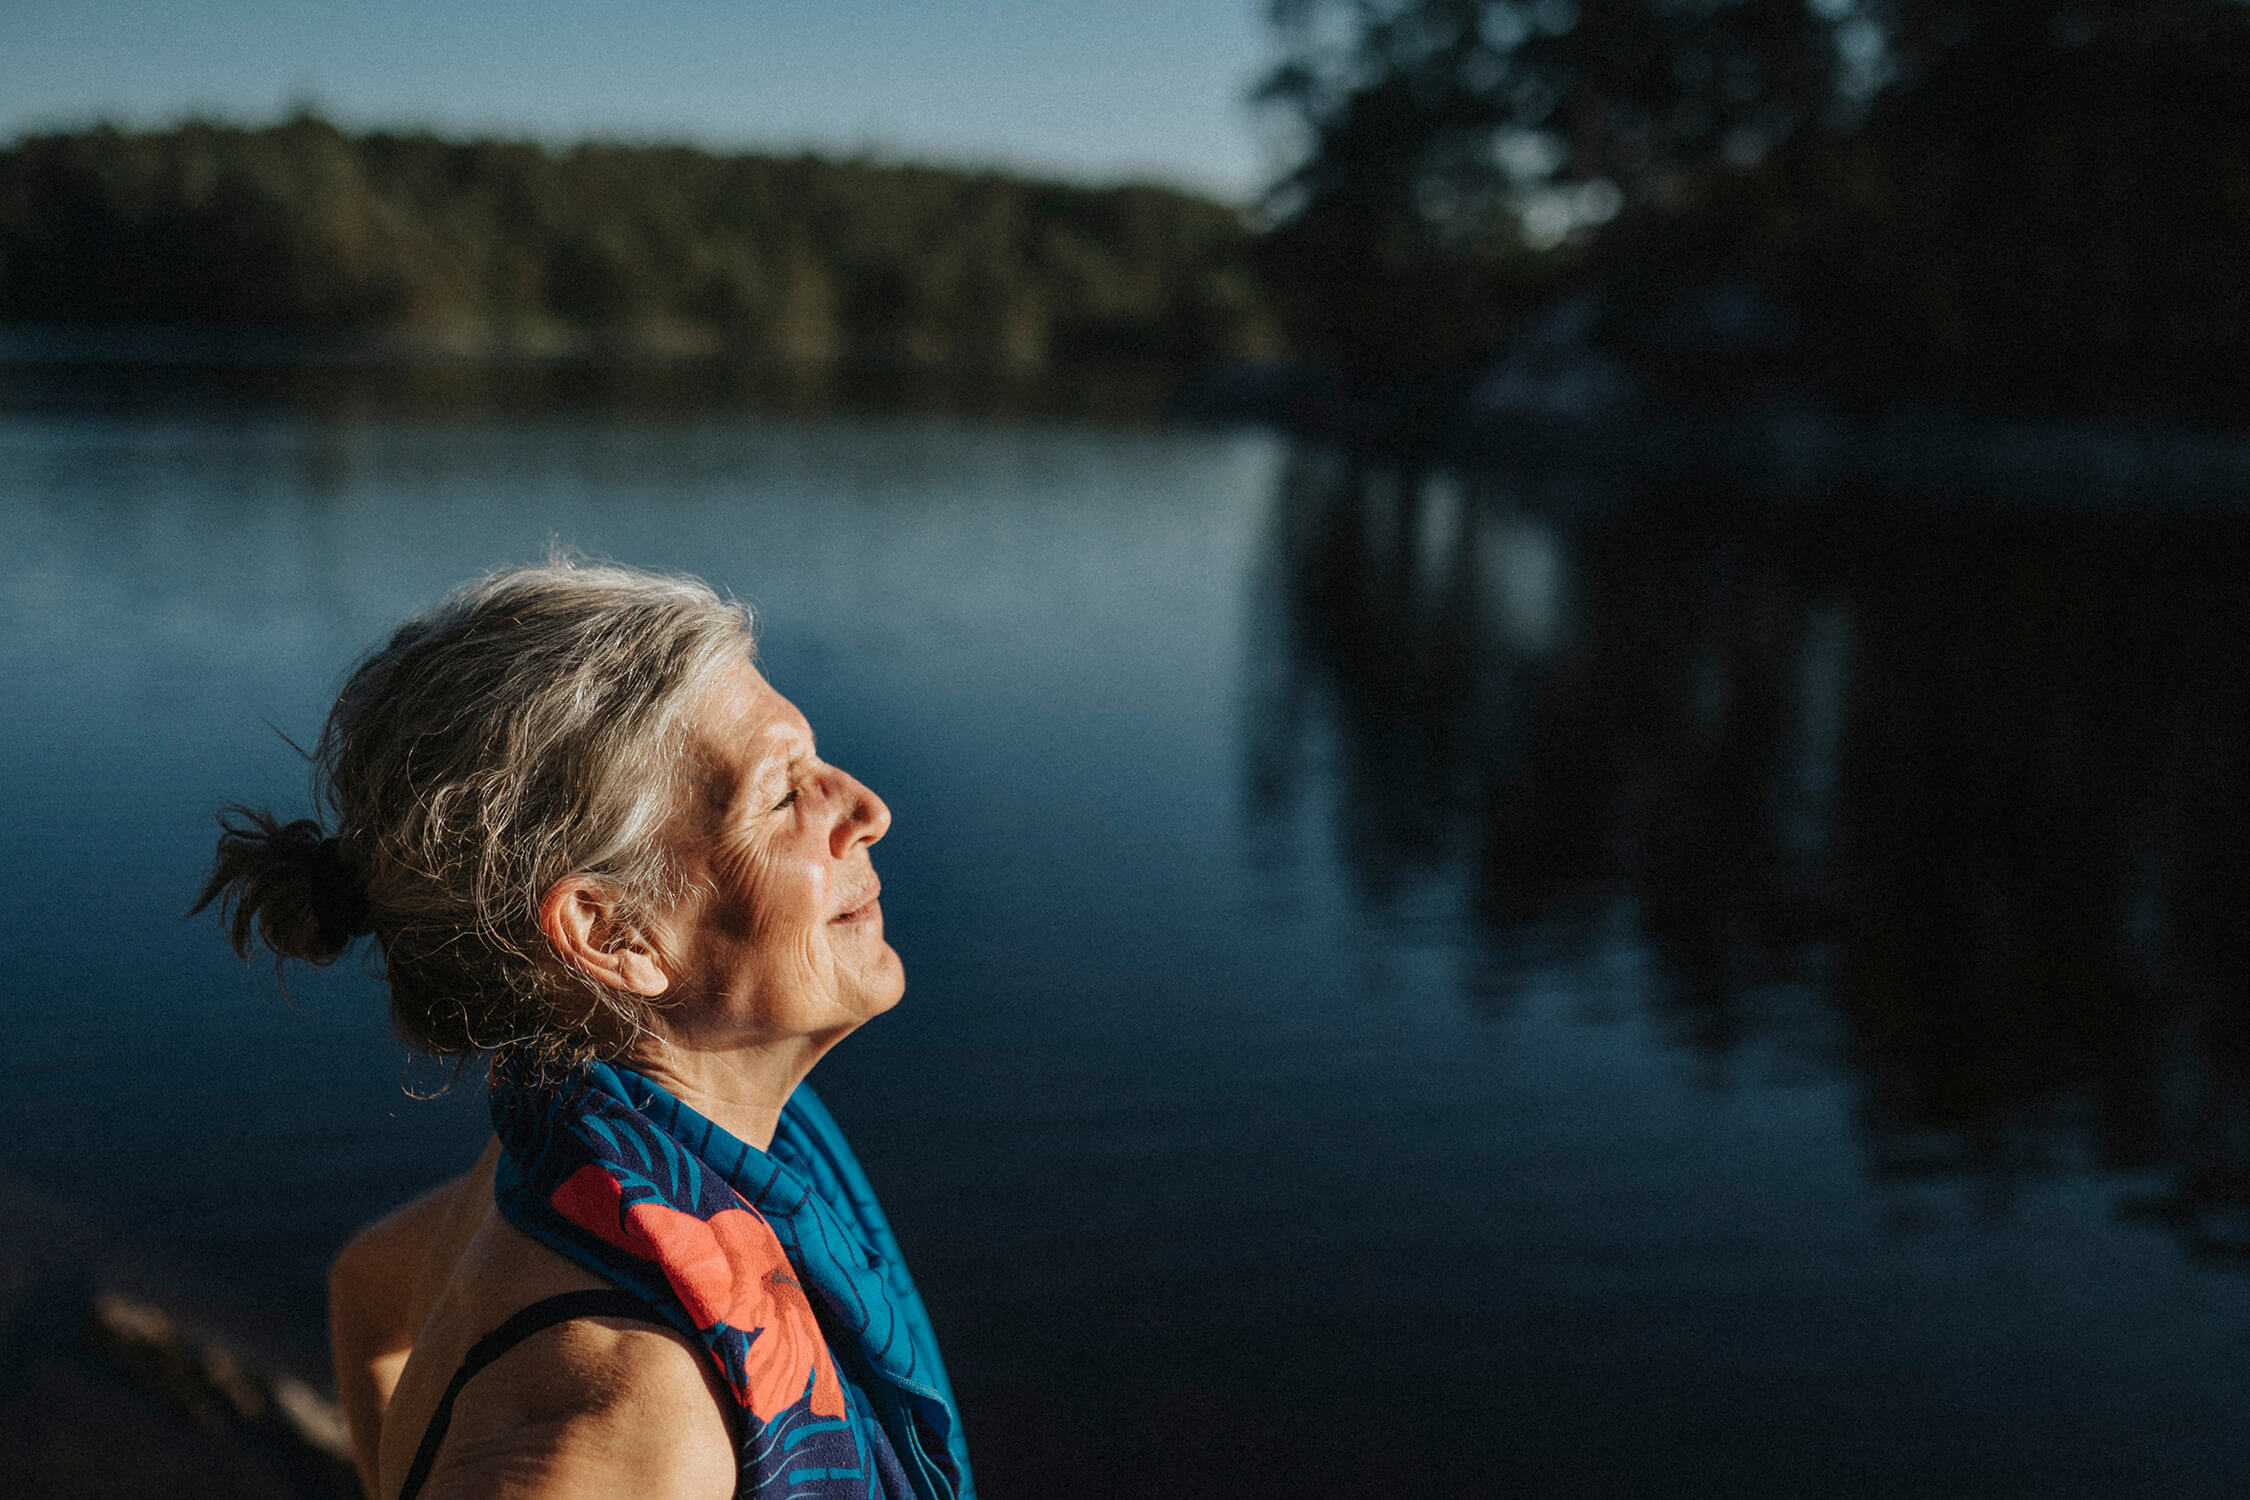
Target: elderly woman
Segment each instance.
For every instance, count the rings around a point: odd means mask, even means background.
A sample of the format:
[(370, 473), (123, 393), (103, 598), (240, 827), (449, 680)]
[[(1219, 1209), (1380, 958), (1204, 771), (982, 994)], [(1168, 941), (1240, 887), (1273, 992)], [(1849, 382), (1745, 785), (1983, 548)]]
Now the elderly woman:
[(471, 1169), (360, 1233), (338, 1257), (331, 1279), (332, 1350), (361, 1475), (371, 1496), (964, 1497), (973, 1493), (956, 1412), (925, 1313), (876, 1201), (842, 1136), (803, 1080), (829, 1047), (901, 998), (904, 972), (885, 935), (870, 849), (887, 831), (889, 810), (866, 786), (820, 758), (807, 720), (752, 665), (748, 616), (693, 580), (569, 564), (507, 572), (471, 585), (405, 626), (352, 674), (314, 753), (317, 798), (331, 826), (238, 810), (225, 823), (204, 903), (217, 899), (239, 953), (257, 936), (279, 956), (326, 964), (372, 934), (401, 1033), (437, 1057), (487, 1057), (494, 1138)]

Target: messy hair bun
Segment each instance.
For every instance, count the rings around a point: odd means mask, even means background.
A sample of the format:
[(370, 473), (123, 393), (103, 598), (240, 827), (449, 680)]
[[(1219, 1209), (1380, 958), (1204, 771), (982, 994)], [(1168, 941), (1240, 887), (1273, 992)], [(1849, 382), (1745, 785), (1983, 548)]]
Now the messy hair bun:
[(353, 940), (373, 931), (366, 887), (336, 838), (325, 836), (317, 822), (305, 818), (283, 824), (266, 812), (236, 805), (220, 815), (221, 833), (212, 870), (190, 914), (216, 903), (236, 955), (247, 959), (254, 936), (279, 957), (324, 965), (343, 955)]

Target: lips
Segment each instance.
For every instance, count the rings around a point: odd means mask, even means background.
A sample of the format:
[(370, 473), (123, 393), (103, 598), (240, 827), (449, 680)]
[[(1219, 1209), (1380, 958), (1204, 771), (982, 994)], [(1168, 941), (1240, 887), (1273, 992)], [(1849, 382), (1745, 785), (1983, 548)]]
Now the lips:
[(871, 887), (857, 898), (856, 904), (833, 917), (831, 921), (841, 923), (861, 921), (875, 914), (880, 896), (880, 884)]

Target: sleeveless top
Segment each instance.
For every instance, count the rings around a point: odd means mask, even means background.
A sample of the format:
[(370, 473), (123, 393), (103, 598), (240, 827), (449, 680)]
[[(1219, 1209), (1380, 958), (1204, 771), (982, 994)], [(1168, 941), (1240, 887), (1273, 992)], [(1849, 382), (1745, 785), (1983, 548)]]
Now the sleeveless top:
[[(580, 1313), (534, 1304), (480, 1343), (454, 1379), (454, 1390), (530, 1332), (574, 1316), (638, 1317), (673, 1327), (706, 1352), (737, 1410), (739, 1497), (789, 1496), (804, 1500), (975, 1500), (957, 1410), (926, 1312), (871, 1188), (837, 1126), (808, 1086), (789, 1099), (767, 1152), (747, 1145), (632, 1069), (595, 1062), (559, 1080), (542, 1079), (502, 1060), (494, 1064), (490, 1103), (502, 1150), (495, 1177), (496, 1206), (516, 1228), (635, 1299)], [(433, 1458), (444, 1427), (435, 1418), (423, 1442)]]
[(415, 1500), (424, 1484), (449, 1426), (454, 1405), (468, 1380), (525, 1339), (551, 1326), (582, 1318), (605, 1317), (664, 1324), (664, 1320), (637, 1298), (620, 1290), (612, 1288), (576, 1291), (552, 1296), (521, 1309), (471, 1347), (443, 1393), (426, 1426), (397, 1500)]

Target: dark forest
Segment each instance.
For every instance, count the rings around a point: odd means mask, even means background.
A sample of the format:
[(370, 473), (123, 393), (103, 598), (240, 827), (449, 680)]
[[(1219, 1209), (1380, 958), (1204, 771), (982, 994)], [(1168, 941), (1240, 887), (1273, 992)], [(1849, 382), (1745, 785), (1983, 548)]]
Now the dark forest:
[(927, 167), (604, 144), (555, 151), (520, 141), (446, 141), (427, 134), (350, 134), (303, 115), (277, 127), (250, 129), (195, 122), (152, 134), (103, 129), (25, 139), (0, 155), (0, 321), (370, 336), (375, 348), (410, 354), (665, 356), (1026, 374), (1088, 356), (1189, 365), (1270, 353), (1274, 339), (1247, 262), (1248, 234), (1239, 212), (1187, 194), (1151, 187), (1090, 188)]

